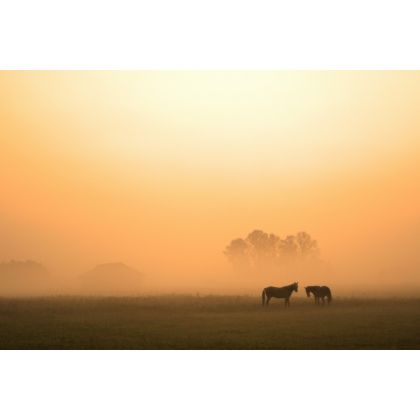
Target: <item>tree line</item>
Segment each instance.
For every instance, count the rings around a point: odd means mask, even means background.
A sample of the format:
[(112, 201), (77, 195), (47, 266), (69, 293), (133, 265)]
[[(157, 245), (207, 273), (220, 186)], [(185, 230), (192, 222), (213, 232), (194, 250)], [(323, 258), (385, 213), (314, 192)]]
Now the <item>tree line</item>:
[(302, 231), (294, 235), (288, 235), (284, 238), (272, 233), (269, 234), (261, 230), (254, 230), (244, 238), (233, 239), (225, 249), (224, 253), (231, 263), (235, 266), (255, 267), (259, 266), (276, 265), (281, 265), (288, 262), (301, 260), (311, 258), (318, 258), (319, 254), (319, 249), (317, 241), (312, 238), (310, 234)]

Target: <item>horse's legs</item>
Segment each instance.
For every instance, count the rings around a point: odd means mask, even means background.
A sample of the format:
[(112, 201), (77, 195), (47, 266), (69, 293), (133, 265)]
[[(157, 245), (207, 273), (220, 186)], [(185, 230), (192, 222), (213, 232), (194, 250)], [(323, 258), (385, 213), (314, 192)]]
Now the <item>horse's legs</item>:
[(286, 298), (285, 301), (285, 307), (286, 307), (290, 306), (290, 302), (289, 298)]
[(322, 305), (325, 305), (325, 297), (320, 298), (322, 299)]
[(271, 297), (271, 296), (267, 296), (266, 305), (267, 307), (270, 301)]

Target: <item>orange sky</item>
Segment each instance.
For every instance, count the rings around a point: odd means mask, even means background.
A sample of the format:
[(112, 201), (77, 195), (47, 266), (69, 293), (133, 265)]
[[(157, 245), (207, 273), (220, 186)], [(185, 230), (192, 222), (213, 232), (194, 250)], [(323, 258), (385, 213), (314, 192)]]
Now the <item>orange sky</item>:
[(75, 275), (102, 262), (123, 261), (154, 277), (164, 277), (171, 290), (182, 284), (194, 291), (203, 288), (208, 280), (230, 271), (222, 251), (231, 239), (244, 236), (256, 227), (283, 236), (305, 230), (318, 240), (323, 260), (331, 265), (335, 283), (342, 286), (364, 280), (373, 282), (383, 277), (396, 282), (420, 282), (418, 259), (420, 251), (420, 72), (345, 72), (341, 71), (285, 72), (238, 71), (224, 72), (45, 72), (0, 72), (0, 180), (1, 194), (0, 217), (0, 260), (31, 259), (42, 261), (57, 275)]

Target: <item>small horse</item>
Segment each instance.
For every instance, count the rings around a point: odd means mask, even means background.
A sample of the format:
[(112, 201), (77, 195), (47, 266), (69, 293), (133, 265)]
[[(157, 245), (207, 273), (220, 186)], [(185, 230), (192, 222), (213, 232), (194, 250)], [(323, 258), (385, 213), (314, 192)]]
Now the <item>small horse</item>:
[(293, 291), (298, 292), (298, 284), (297, 282), (290, 285), (282, 287), (275, 287), (271, 286), (263, 289), (262, 294), (262, 306), (267, 305), (268, 307), (269, 302), (272, 297), (285, 299), (285, 307), (290, 306), (290, 296), (292, 295)]
[(309, 286), (305, 287), (305, 289), (308, 298), (309, 296), (310, 298), (311, 292), (313, 294), (315, 302), (315, 304), (320, 304), (321, 299), (323, 306), (325, 303), (325, 297), (327, 298), (328, 304), (330, 304), (332, 299), (332, 296), (330, 288), (326, 286)]

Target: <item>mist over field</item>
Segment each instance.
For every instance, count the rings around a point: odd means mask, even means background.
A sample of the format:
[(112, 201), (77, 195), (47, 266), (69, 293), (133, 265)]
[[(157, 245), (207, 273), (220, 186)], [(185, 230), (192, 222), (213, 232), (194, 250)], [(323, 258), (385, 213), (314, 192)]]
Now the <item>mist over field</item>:
[(420, 126), (418, 119), (420, 104), (420, 72), (154, 72), (0, 72), (0, 133), (0, 296), (57, 295), (95, 295), (214, 294), (259, 296), (266, 285), (282, 286), (297, 281), (302, 286), (297, 296), (304, 297), (303, 286), (317, 284), (330, 286), (335, 297), (420, 297)]

